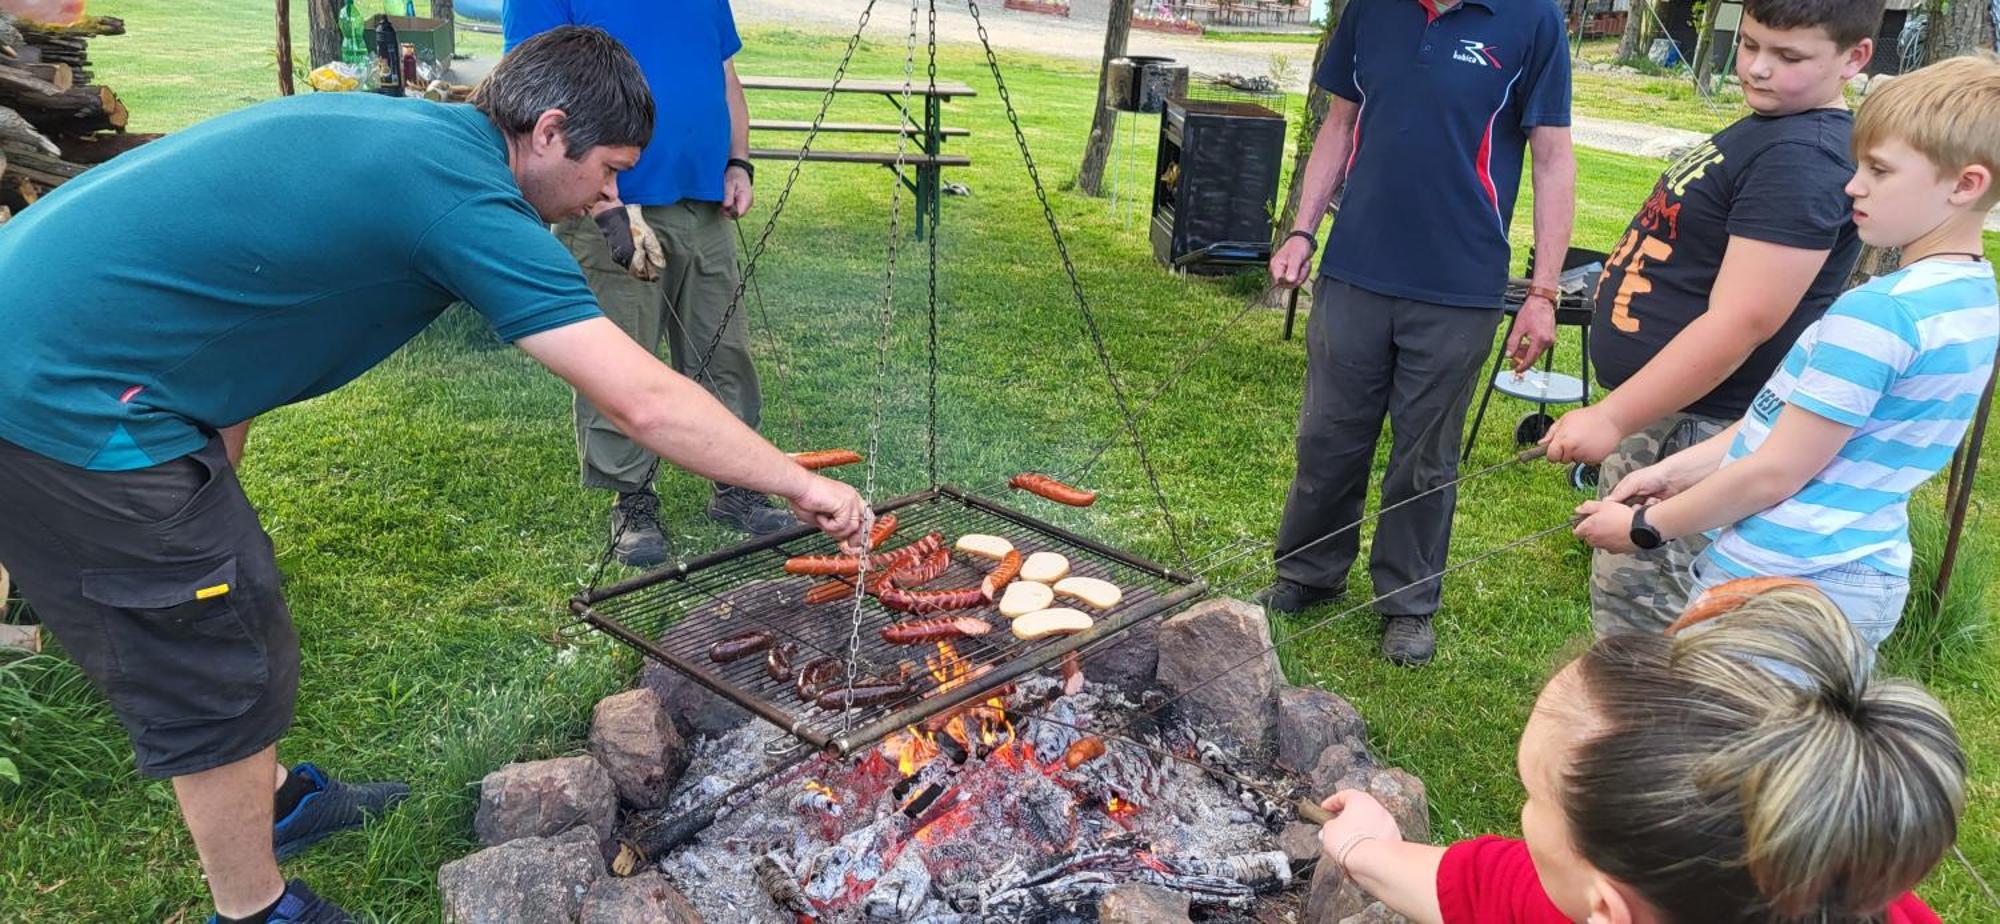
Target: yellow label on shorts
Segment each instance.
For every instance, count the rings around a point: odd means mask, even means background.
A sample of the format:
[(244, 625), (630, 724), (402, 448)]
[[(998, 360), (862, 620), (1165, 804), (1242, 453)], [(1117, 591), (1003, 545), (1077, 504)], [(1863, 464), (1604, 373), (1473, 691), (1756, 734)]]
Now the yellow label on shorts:
[(206, 600), (225, 595), (230, 592), (230, 584), (223, 583), (199, 589), (195, 593), (195, 600)]

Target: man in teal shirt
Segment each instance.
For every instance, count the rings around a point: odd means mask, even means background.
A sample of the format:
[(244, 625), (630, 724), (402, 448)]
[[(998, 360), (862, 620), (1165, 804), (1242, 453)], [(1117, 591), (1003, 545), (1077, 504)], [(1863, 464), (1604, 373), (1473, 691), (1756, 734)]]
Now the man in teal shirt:
[[(705, 477), (787, 498), (796, 513), (844, 542), (866, 531), (867, 511), (853, 488), (806, 471), (603, 318), (575, 263), (545, 227), (617, 196), (616, 173), (631, 166), (653, 130), (653, 100), (631, 55), (600, 29), (557, 28), (513, 49), (466, 107), (352, 93), (275, 100), (208, 121), (89, 171), (0, 228), (0, 278), (31, 297), (0, 301), (10, 360), (0, 371), (0, 552), (41, 619), (106, 696), (131, 738), (142, 774), (171, 778), (222, 921), (345, 922), (348, 916), (298, 882), (285, 883), (274, 861), (389, 806), (406, 791), (400, 784), (346, 785), (309, 764), (280, 768), (274, 746), (290, 724), (298, 681), (298, 648), (269, 542), (232, 472), (251, 419), (264, 411), (328, 392), (372, 367), (459, 299), (472, 304), (500, 335), (565, 379), (642, 446)], [(119, 257), (76, 274), (74, 257), (116, 240)], [(269, 233), (281, 218), (308, 232)]]

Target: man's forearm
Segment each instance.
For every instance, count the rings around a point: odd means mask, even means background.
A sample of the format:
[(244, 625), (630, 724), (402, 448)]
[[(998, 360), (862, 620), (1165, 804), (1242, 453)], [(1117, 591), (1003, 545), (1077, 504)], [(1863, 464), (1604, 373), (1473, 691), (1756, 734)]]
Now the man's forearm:
[(739, 420), (715, 398), (691, 380), (662, 366), (643, 387), (646, 398), (633, 405), (650, 409), (641, 416), (628, 419), (600, 404), (600, 410), (630, 438), (665, 460), (711, 480), (796, 499), (806, 488), (810, 473)]
[(748, 160), (749, 148), (749, 121), (747, 99), (741, 83), (732, 66), (726, 70), (727, 100), (731, 118), (730, 158)]
[[(1305, 167), (1306, 172), (1294, 228), (1315, 235), (1331, 204), (1334, 194), (1344, 182), (1353, 143), (1353, 120), (1351, 113), (1344, 119), (1331, 107), (1327, 120), (1318, 135)], [(1344, 102), (1336, 98), (1332, 107), (1342, 107)]]
[(1727, 316), (1712, 311), (1696, 318), (1636, 373), (1600, 401), (1601, 410), (1626, 433), (1637, 432), (1670, 413), (1678, 412), (1717, 387), (1732, 374), (1764, 339), (1759, 332), (1729, 321)]
[(1532, 149), (1533, 216), (1535, 269), (1531, 282), (1537, 286), (1553, 289), (1557, 287), (1567, 255), (1572, 233), (1575, 208), (1576, 166), (1568, 128), (1536, 128), (1538, 143)]

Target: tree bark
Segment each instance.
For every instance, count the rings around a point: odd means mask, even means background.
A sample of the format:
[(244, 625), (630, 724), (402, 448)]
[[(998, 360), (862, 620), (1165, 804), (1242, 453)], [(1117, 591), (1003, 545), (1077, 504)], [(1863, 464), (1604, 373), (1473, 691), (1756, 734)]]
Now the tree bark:
[(11, 70), (51, 85), (59, 92), (71, 89), (77, 82), (74, 69), (64, 64), (22, 63), (18, 61), (6, 62), (0, 60), (0, 71)]
[(309, 43), (309, 58), (313, 69), (328, 63), (341, 60), (342, 38), (338, 21), (342, 0), (306, 0), (308, 9)]
[(1619, 62), (1627, 62), (1643, 54), (1643, 50), (1639, 48), (1647, 15), (1647, 4), (1650, 0), (1630, 0), (1625, 27), (1614, 58)]
[(62, 157), (73, 163), (89, 166), (105, 162), (120, 154), (156, 140), (163, 136), (156, 133), (118, 133), (101, 133), (67, 141), (62, 147)]
[(1712, 90), (1710, 82), (1712, 74), (1715, 54), (1714, 41), (1714, 28), (1723, 3), (1712, 1), (1708, 3), (1697, 37), (1694, 66), (1695, 81), (1699, 92), (1707, 96)]
[(1102, 181), (1118, 121), (1118, 111), (1109, 99), (1110, 83), (1109, 70), (1112, 60), (1125, 55), (1129, 38), (1135, 0), (1111, 0), (1106, 38), (1100, 71), (1096, 110), (1079, 173), (1078, 188), (1087, 195), (1102, 196)]
[(58, 147), (32, 124), (11, 108), (0, 106), (0, 144), (11, 143), (28, 146), (52, 155), (58, 155), (62, 153)]
[(295, 92), (293, 73), (293, 53), (291, 37), (291, 17), (289, 0), (275, 0), (276, 39), (275, 52), (279, 89), (282, 96), (293, 96)]
[(1925, 31), (1925, 63), (1934, 63), (1948, 58), (1994, 48), (1995, 25), (1988, 0), (1952, 0), (1948, 5), (1932, 4), (1931, 21)]
[(1897, 270), (1901, 263), (1901, 248), (1882, 248), (1865, 245), (1846, 283), (1847, 288), (1858, 286), (1876, 277)]
[(7, 99), (5, 103), (49, 135), (86, 135), (98, 131), (123, 129), (128, 119), (128, 111), (108, 87), (87, 84), (50, 97), (30, 97)]

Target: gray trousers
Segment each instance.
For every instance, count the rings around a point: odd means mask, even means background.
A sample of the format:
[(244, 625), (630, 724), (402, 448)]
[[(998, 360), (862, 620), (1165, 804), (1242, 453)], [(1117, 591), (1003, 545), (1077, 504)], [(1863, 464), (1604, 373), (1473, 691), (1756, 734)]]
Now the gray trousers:
[[(718, 203), (683, 201), (669, 205), (644, 207), (643, 215), (662, 245), (667, 262), (657, 282), (642, 282), (614, 262), (599, 227), (587, 217), (573, 218), (557, 226), (556, 235), (575, 255), (606, 316), (643, 347), (657, 354), (664, 340), (674, 369), (688, 375), (698, 367), (728, 308), (739, 280), (733, 222), (722, 214)], [(646, 476), (656, 457), (623, 434), (579, 394), (574, 399), (575, 431), (583, 486), (629, 492), (647, 488)], [(744, 423), (756, 429), (761, 418), (761, 394), (748, 343), (746, 308), (740, 307), (732, 315), (699, 382)]]
[[(1385, 507), (1457, 478), (1460, 439), (1466, 411), (1489, 354), (1502, 313), (1385, 296), (1327, 277), (1319, 278), (1307, 331), (1307, 372), (1297, 438), (1297, 467), (1275, 544), (1279, 577), (1320, 589), (1343, 586), (1359, 551), (1358, 528), (1327, 534), (1362, 517), (1375, 452), (1385, 417), (1392, 427), (1390, 455), (1380, 494)], [(1376, 596), (1430, 577), (1445, 568), (1456, 491), (1444, 490), (1390, 513), (1376, 523), (1369, 567)], [(1438, 608), (1442, 583), (1433, 580), (1378, 602), (1382, 615), (1427, 615)]]

